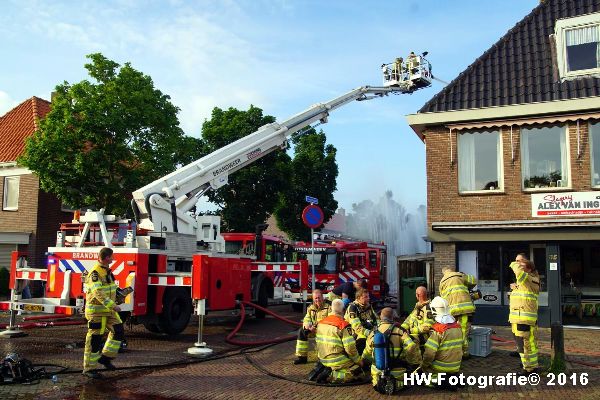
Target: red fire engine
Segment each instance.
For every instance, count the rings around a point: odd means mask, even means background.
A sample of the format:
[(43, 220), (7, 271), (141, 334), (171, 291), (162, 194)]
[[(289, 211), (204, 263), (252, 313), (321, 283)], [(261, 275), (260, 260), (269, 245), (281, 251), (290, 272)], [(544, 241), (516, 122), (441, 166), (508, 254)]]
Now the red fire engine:
[[(220, 188), (227, 183), (229, 175), (275, 150), (285, 148), (291, 135), (317, 122), (326, 123), (330, 112), (355, 100), (361, 101), (385, 96), (391, 93), (410, 93), (431, 85), (431, 80), (416, 75), (398, 80), (384, 74), (384, 87), (360, 87), (330, 101), (318, 104), (280, 123), (274, 122), (143, 187), (133, 193), (132, 205), (135, 221), (123, 220), (100, 211), (91, 211), (67, 224), (63, 224), (57, 235), (56, 246), (48, 249), (47, 265), (36, 269), (27, 266), (22, 253), (13, 253), (10, 278), (11, 300), (0, 304), (0, 309), (11, 310), (9, 329), (14, 328), (17, 311), (74, 314), (80, 312), (84, 304), (85, 292), (82, 283), (82, 275), (93, 266), (100, 250), (103, 246), (114, 248), (114, 262), (111, 268), (121, 288), (130, 287), (134, 290), (128, 295), (121, 309), (131, 313), (132, 321), (144, 324), (149, 331), (173, 334), (185, 329), (195, 306), (196, 313), (203, 315), (206, 307), (211, 310), (234, 309), (239, 301), (251, 301), (266, 305), (265, 299), (274, 294), (273, 276), (279, 273), (299, 275), (300, 289), (305, 290), (307, 285), (307, 261), (291, 262), (273, 260), (267, 261), (253, 255), (225, 254), (226, 243), (220, 231), (220, 217), (194, 214), (196, 203), (208, 190)], [(42, 298), (22, 299), (21, 293), (28, 279), (45, 281), (45, 292)], [(429, 64), (422, 58), (421, 68), (429, 70)]]
[[(330, 291), (336, 286), (347, 281), (358, 281), (363, 279), (367, 280), (369, 290), (374, 297), (381, 298), (387, 294), (387, 284), (385, 280), (387, 267), (387, 247), (383, 244), (374, 244), (363, 241), (342, 240), (335, 238), (316, 239), (312, 248), (311, 243), (298, 242), (294, 245), (295, 259), (308, 261), (309, 277), (309, 288), (312, 288), (312, 273), (314, 265), (315, 280), (315, 287), (326, 293)], [(291, 276), (286, 276), (284, 301), (292, 303), (295, 309), (300, 309), (302, 301), (302, 291), (297, 277)]]

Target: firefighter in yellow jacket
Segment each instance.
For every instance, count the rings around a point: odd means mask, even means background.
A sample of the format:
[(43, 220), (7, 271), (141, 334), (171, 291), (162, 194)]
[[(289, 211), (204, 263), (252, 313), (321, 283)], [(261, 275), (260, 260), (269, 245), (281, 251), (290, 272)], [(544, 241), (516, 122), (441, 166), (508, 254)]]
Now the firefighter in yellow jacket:
[(298, 336), (296, 344), (296, 354), (297, 358), (294, 362), (294, 364), (307, 364), (308, 348), (308, 337), (314, 337), (319, 322), (330, 314), (330, 306), (325, 301), (321, 290), (315, 289), (312, 293), (313, 304), (308, 307), (306, 314), (303, 320), (303, 324), (298, 331)]
[(351, 326), (342, 316), (344, 311), (344, 302), (340, 299), (336, 299), (332, 301), (331, 310), (331, 314), (319, 322), (316, 331), (316, 344), (319, 361), (324, 367), (332, 369), (328, 381), (334, 383), (339, 383), (348, 382), (362, 378), (362, 368), (363, 363), (358, 353)]
[(356, 291), (356, 300), (348, 305), (344, 318), (351, 325), (354, 336), (356, 340), (356, 347), (361, 355), (366, 345), (366, 340), (369, 335), (378, 324), (378, 317), (370, 303), (370, 296), (368, 290), (363, 288), (361, 288)]
[(476, 284), (476, 280), (474, 276), (455, 271), (448, 267), (442, 268), (443, 276), (440, 282), (440, 296), (447, 300), (449, 304), (449, 309), (452, 316), (456, 318), (461, 327), (463, 335), (463, 357), (469, 358), (469, 347), (468, 340), (475, 308), (468, 289), (473, 288)]
[(406, 330), (402, 327), (395, 324), (393, 318), (393, 312), (392, 308), (387, 307), (381, 310), (380, 317), (380, 323), (376, 330), (371, 333), (367, 339), (366, 346), (362, 356), (363, 360), (371, 364), (371, 368), (372, 384), (376, 391), (386, 394), (384, 386), (382, 380), (387, 372), (378, 369), (375, 362), (375, 332), (379, 331), (387, 337), (387, 349), (383, 349), (389, 354), (389, 375), (395, 381), (394, 386), (396, 390), (402, 389), (404, 385), (404, 375), (408, 367), (416, 368), (421, 363), (422, 359), (418, 344), (414, 342)]
[(442, 372), (448, 374), (456, 374), (460, 369), (462, 357), (462, 333), (460, 325), (456, 322), (455, 318), (450, 314), (448, 302), (443, 298), (438, 296), (433, 299), (431, 303), (435, 316), (435, 322), (432, 326), (431, 333), (428, 340), (425, 345), (421, 367), (422, 372), (436, 374)]
[(401, 325), (404, 330), (408, 331), (413, 340), (420, 346), (422, 353), (424, 350), (424, 345), (428, 339), (431, 328), (434, 322), (432, 310), (426, 287), (421, 286), (416, 289), (416, 294), (417, 302), (413, 310)]
[[(109, 370), (115, 370), (112, 361), (117, 355), (121, 342), (124, 338), (124, 328), (118, 313), (120, 309), (116, 303), (117, 287), (114, 277), (109, 267), (113, 260), (113, 250), (109, 248), (102, 248), (99, 253), (98, 262), (88, 273), (85, 281), (86, 287), (86, 295), (85, 316), (88, 321), (88, 330), (85, 343), (83, 369), (83, 374), (90, 378), (99, 379), (103, 376), (95, 369), (99, 363)], [(106, 331), (108, 331), (108, 337), (102, 349), (103, 338)]]
[(509, 320), (523, 367), (524, 373), (531, 373), (536, 371), (538, 367), (537, 329), (538, 305), (538, 298), (540, 287), (540, 278), (534, 264), (523, 254), (518, 254), (515, 261), (510, 264), (510, 268), (515, 272), (516, 282), (510, 285), (511, 289), (509, 300), (509, 307), (510, 309)]

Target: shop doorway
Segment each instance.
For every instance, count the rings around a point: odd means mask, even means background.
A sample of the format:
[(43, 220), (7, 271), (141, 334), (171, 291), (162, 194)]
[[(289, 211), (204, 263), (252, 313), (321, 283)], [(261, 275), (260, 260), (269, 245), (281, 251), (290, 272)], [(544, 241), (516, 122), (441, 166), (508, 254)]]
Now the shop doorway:
[(561, 300), (563, 315), (563, 325), (596, 326), (600, 326), (600, 242), (581, 242), (576, 244), (572, 243), (560, 243)]

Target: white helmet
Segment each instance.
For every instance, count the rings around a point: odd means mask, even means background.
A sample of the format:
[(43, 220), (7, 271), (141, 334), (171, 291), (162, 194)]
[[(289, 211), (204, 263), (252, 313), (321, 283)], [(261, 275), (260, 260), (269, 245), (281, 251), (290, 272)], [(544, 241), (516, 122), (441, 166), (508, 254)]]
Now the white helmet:
[(449, 315), (449, 305), (447, 300), (439, 296), (436, 296), (431, 302), (430, 304), (433, 309), (435, 315), (440, 317), (445, 315)]

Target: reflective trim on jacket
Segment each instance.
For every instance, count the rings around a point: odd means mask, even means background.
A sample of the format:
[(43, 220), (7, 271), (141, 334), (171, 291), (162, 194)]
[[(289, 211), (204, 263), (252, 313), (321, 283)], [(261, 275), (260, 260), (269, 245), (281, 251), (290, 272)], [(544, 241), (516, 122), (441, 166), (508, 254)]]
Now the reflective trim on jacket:
[(515, 289), (510, 293), (509, 302), (509, 307), (510, 311), (509, 318), (510, 323), (518, 324), (535, 325), (538, 317), (538, 298), (540, 286), (540, 280), (539, 275), (536, 271), (529, 273), (525, 272), (517, 261), (510, 263), (510, 267), (513, 271), (517, 280)]
[(472, 301), (468, 290), (476, 285), (476, 281), (475, 276), (452, 271), (445, 274), (440, 282), (440, 296), (444, 298), (448, 301), (451, 315), (455, 316), (465, 314), (471, 314), (475, 312), (475, 307)]

